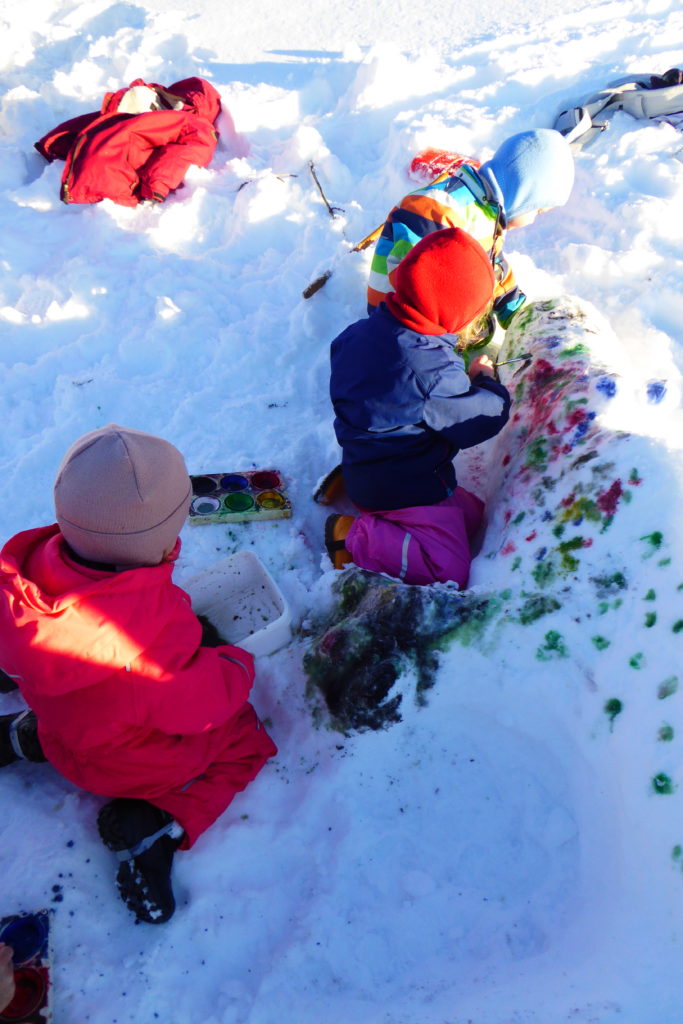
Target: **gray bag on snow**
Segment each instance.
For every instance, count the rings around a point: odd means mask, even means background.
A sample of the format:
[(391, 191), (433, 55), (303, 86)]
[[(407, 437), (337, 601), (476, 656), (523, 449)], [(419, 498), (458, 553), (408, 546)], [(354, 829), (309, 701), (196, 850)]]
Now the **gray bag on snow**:
[(646, 75), (624, 77), (609, 83), (605, 89), (588, 97), (578, 105), (562, 111), (555, 120), (553, 127), (565, 136), (575, 153), (592, 142), (597, 135), (608, 127), (609, 120), (615, 111), (622, 110), (638, 119), (656, 119), (665, 120), (677, 127), (683, 127), (683, 71), (674, 67), (661, 76)]

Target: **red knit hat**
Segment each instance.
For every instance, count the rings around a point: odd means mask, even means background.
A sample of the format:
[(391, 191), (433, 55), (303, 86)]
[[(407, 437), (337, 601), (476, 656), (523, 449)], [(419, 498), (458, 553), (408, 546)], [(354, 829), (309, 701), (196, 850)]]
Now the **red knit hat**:
[(457, 333), (474, 320), (488, 307), (492, 299), (495, 280), (490, 260), (483, 248), (477, 241), (460, 228), (448, 228), (433, 233), (420, 240), (400, 263), (394, 274), (394, 292), (387, 296), (386, 303), (392, 314), (410, 329), (423, 334)]

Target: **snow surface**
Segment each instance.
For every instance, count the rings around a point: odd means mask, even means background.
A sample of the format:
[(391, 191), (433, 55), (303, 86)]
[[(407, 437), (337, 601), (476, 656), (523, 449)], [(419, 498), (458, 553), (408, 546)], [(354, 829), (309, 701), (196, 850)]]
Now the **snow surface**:
[[(678, 504), (682, 488), (681, 446), (683, 135), (667, 125), (641, 124), (622, 114), (577, 162), (577, 182), (568, 206), (509, 236), (506, 251), (527, 294), (537, 300), (568, 293), (600, 310), (621, 389), (600, 415), (601, 429), (614, 431), (614, 473), (641, 481), (598, 539), (607, 572), (627, 567), (623, 592), (599, 596), (586, 568), (597, 547), (552, 590), (562, 607), (529, 625), (504, 624), (451, 645), (424, 708), (410, 698), (410, 677), (403, 680), (402, 722), (383, 732), (346, 736), (325, 727), (305, 693), (305, 628), (329, 602), (333, 574), (321, 547), (325, 510), (309, 500), (318, 477), (339, 460), (327, 391), (329, 340), (363, 311), (368, 255), (347, 253), (410, 187), (406, 165), (422, 146), (440, 146), (485, 158), (511, 132), (550, 125), (557, 111), (627, 72), (662, 72), (683, 62), (683, 14), (676, 0), (614, 0), (585, 7), (551, 0), (527, 14), (528, 4), (485, 5), (405, 2), (285, 5), (188, 4), (185, 12), (160, 10), (162, 3), (37, 3), (0, 5), (0, 223), (0, 349), (5, 370), (0, 460), (6, 480), (2, 535), (52, 521), (51, 484), (62, 453), (79, 434), (111, 421), (161, 434), (182, 449), (192, 473), (279, 466), (287, 477), (295, 515), (286, 522), (184, 528), (178, 583), (240, 548), (253, 549), (277, 579), (298, 630), (291, 646), (259, 662), (254, 699), (281, 752), (192, 851), (175, 859), (176, 916), (164, 927), (136, 926), (113, 889), (114, 863), (95, 833), (98, 799), (73, 788), (43, 765), (12, 767), (1, 776), (0, 871), (2, 911), (54, 906), (55, 1024), (200, 1021), (211, 1024), (681, 1024), (683, 708), (676, 686), (683, 632)], [(31, 144), (60, 120), (97, 108), (103, 94), (139, 76), (166, 84), (195, 73), (213, 81), (226, 108), (217, 156), (161, 207), (63, 206), (58, 199), (61, 164), (46, 165)], [(502, 450), (492, 444), (467, 466), (491, 491), (491, 530), (472, 572), (474, 592), (527, 586), (536, 556), (520, 525), (516, 553), (505, 550), (505, 512), (494, 490)], [(304, 301), (301, 289), (328, 268), (334, 272), (322, 291)], [(509, 498), (519, 508), (536, 500), (516, 475)], [(330, 218), (308, 170), (311, 160), (338, 217)], [(3, 714), (21, 705), (12, 695), (0, 699)], [(653, 782), (663, 772), (673, 792), (658, 792)], [(623, 710), (610, 716), (604, 704), (619, 699)]]

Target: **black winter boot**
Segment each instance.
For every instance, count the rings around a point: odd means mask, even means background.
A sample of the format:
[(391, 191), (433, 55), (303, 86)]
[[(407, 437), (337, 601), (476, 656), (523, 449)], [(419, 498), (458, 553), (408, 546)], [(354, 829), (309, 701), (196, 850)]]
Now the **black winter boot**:
[(22, 712), (0, 716), (0, 767), (4, 767), (16, 761), (21, 759), (33, 762), (43, 762), (47, 760), (42, 750), (37, 731), (37, 720), (33, 711), (27, 709)]
[(9, 693), (17, 690), (18, 686), (14, 679), (2, 670), (0, 668), (0, 693)]
[(104, 844), (115, 853), (121, 862), (116, 877), (118, 891), (125, 904), (136, 916), (137, 920), (155, 924), (167, 921), (174, 913), (175, 905), (170, 876), (173, 857), (182, 837), (172, 837), (180, 829), (170, 814), (143, 800), (123, 798), (117, 798), (103, 807), (98, 816), (98, 828)]

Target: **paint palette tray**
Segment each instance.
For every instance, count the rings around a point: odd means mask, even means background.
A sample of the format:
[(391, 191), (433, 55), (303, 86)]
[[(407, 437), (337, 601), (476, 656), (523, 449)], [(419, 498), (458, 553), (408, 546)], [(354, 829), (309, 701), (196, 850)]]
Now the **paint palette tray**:
[(239, 646), (255, 655), (266, 655), (285, 645), (291, 639), (290, 614), (287, 604), (277, 585), (255, 554), (250, 551), (238, 551), (193, 577), (183, 585), (191, 597), (193, 612), (207, 616), (227, 643)]
[(241, 472), (215, 473), (190, 476), (193, 491), (188, 522), (194, 525), (209, 523), (235, 523), (248, 521), (271, 520), (291, 517), (292, 507), (285, 489), (283, 476), (278, 470), (271, 469)]
[(15, 988), (15, 994), (12, 1000), (0, 1013), (0, 1022), (20, 1022), (24, 1024), (47, 1024), (51, 1019), (51, 987), (50, 982), (51, 962), (49, 937), (50, 933), (50, 913), (47, 909), (34, 913), (23, 913), (0, 918), (0, 942), (12, 947)]

